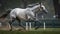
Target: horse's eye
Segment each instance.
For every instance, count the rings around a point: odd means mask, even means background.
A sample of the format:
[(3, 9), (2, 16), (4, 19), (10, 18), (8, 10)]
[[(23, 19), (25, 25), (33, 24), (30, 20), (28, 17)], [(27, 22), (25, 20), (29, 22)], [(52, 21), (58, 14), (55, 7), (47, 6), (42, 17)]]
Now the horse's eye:
[(42, 9), (43, 9), (43, 7), (39, 7)]

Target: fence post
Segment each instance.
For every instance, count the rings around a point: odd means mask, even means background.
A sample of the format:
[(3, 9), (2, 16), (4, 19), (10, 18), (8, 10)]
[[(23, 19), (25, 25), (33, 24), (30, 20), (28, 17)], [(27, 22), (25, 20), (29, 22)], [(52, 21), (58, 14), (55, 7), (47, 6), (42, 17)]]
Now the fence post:
[(29, 22), (29, 30), (31, 30), (31, 22)]
[(26, 30), (28, 30), (28, 22), (26, 22)]
[(46, 29), (45, 22), (44, 23), (44, 31)]
[(1, 28), (2, 24), (0, 21), (0, 26)]

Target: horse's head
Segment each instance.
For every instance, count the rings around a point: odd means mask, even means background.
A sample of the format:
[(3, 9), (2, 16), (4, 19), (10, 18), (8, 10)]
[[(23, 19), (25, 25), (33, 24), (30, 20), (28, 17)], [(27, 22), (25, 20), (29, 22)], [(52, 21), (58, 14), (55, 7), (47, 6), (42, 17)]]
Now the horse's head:
[[(30, 5), (29, 5), (28, 9), (32, 11), (29, 11), (28, 15), (29, 13), (29, 17), (30, 15), (31, 17), (32, 18), (36, 18), (36, 15), (35, 17), (36, 13), (43, 12), (47, 14), (47, 12), (48, 12), (43, 4), (38, 3)], [(37, 20), (39, 20), (38, 17)], [(33, 14), (34, 14), (34, 15), (33, 16)], [(35, 20), (36, 19), (34, 19), (34, 20)]]
[(41, 11), (47, 14), (48, 12), (44, 5), (41, 3), (38, 3), (34, 4), (34, 6), (30, 9), (32, 10), (37, 13), (37, 12), (41, 12)]
[(45, 6), (41, 3), (40, 4), (40, 11), (41, 11), (47, 14), (48, 12)]

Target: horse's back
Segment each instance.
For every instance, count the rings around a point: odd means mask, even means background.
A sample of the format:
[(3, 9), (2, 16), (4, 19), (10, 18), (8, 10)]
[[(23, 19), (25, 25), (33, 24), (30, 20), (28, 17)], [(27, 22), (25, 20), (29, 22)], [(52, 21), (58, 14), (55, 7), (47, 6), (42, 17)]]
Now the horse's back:
[(10, 16), (15, 18), (18, 17), (19, 19), (23, 19), (23, 20), (27, 17), (25, 16), (26, 14), (26, 9), (16, 8), (12, 10), (10, 14)]
[(16, 8), (14, 9), (9, 13), (14, 14), (16, 14), (14, 13), (18, 14), (23, 12), (27, 10), (26, 9)]

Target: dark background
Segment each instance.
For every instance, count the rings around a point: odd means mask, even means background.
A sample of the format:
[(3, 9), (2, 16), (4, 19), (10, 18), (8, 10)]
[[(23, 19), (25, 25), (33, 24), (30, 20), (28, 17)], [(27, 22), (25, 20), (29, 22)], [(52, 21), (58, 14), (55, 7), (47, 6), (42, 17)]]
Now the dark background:
[(55, 14), (59, 16), (57, 17), (60, 18), (60, 5), (59, 0), (53, 0), (55, 10)]
[[(22, 8), (26, 8), (27, 5), (32, 3), (41, 2), (45, 1), (45, 4), (47, 0), (0, 0), (0, 13), (2, 15), (1, 13), (4, 13), (6, 11), (3, 11), (9, 8), (15, 8), (19, 7)], [(59, 0), (53, 0), (53, 6), (55, 10), (55, 15), (59, 15), (57, 17), (59, 20), (60, 16), (60, 5)], [(50, 2), (50, 0), (47, 1)], [(52, 8), (51, 10), (53, 11)], [(47, 4), (48, 4), (48, 3), (47, 2)]]

